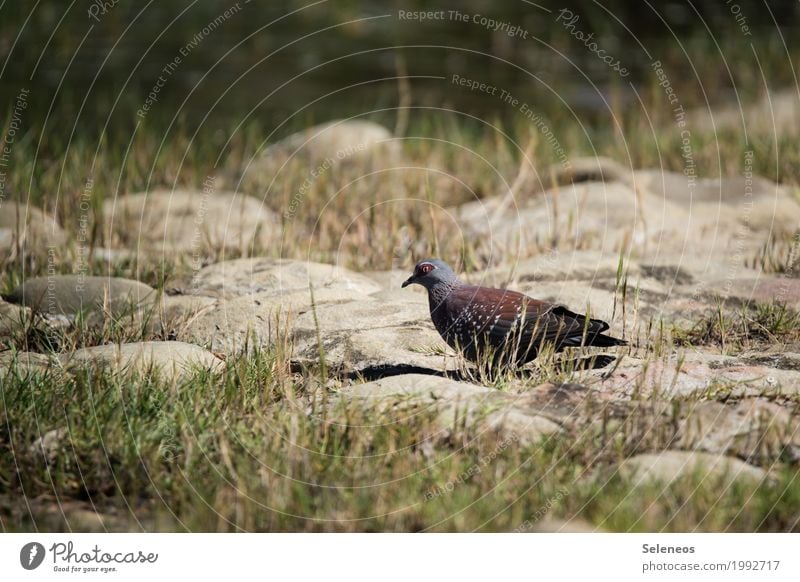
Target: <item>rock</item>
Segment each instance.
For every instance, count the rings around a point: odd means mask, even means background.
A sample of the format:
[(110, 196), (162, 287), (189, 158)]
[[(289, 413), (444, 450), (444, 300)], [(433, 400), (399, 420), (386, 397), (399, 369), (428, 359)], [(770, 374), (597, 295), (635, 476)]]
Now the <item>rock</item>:
[(524, 445), (529, 445), (541, 440), (542, 437), (560, 431), (561, 427), (551, 419), (539, 415), (534, 412), (515, 408), (491, 412), (485, 420), (485, 426), (504, 437), (518, 441)]
[(173, 381), (182, 379), (190, 375), (194, 369), (205, 369), (218, 372), (224, 366), (223, 361), (212, 353), (197, 346), (181, 342), (159, 341), (97, 346), (80, 349), (73, 353), (61, 356), (62, 364), (80, 373), (84, 369), (98, 366), (111, 368), (115, 373), (129, 374), (134, 373), (144, 375), (157, 368), (164, 378)]
[(349, 293), (350, 298), (360, 297), (380, 290), (380, 286), (369, 278), (337, 266), (311, 262), (282, 259), (250, 258), (222, 262), (204, 268), (196, 273), (192, 280), (186, 283), (183, 290), (187, 293), (229, 298), (260, 293), (270, 293), (277, 295), (304, 291), (309, 297), (310, 302), (309, 285), (313, 286), (315, 295), (322, 291), (342, 291), (345, 299)]
[(49, 357), (45, 355), (31, 352), (24, 352), (4, 351), (0, 353), (0, 378), (4, 378), (13, 374), (23, 379), (33, 374), (40, 375), (49, 372), (58, 372), (58, 368), (54, 366), (54, 361)]
[(340, 398), (348, 402), (359, 402), (396, 415), (395, 420), (399, 421), (426, 409), (436, 411), (436, 424), (441, 430), (446, 432), (463, 423), (473, 436), (488, 433), (495, 434), (510, 443), (515, 442), (530, 444), (561, 429), (558, 424), (524, 407), (518, 406), (519, 399), (492, 389), (438, 376), (418, 374), (405, 374), (389, 377), (344, 389), (340, 394)]
[(172, 322), (176, 320), (188, 320), (212, 309), (218, 302), (217, 298), (199, 295), (166, 295), (162, 297), (161, 308), (161, 317), (163, 322)]
[(602, 388), (630, 396), (637, 394), (641, 397), (656, 395), (662, 398), (684, 397), (705, 395), (712, 396), (716, 393), (730, 394), (736, 396), (758, 396), (764, 394), (797, 394), (800, 389), (800, 372), (770, 368), (766, 366), (752, 365), (740, 362), (734, 358), (687, 350), (679, 356), (646, 361), (627, 356), (613, 373), (602, 378)]
[(6, 200), (0, 202), (0, 251), (9, 251), (18, 244), (29, 251), (39, 248), (48, 247), (56, 247), (64, 245), (67, 240), (66, 234), (54, 218), (32, 205)]
[(636, 486), (648, 484), (671, 484), (679, 480), (695, 475), (700, 478), (710, 486), (719, 484), (722, 490), (727, 489), (735, 481), (744, 481), (759, 482), (767, 478), (767, 473), (762, 469), (743, 462), (735, 458), (707, 453), (679, 451), (663, 451), (658, 453), (636, 455), (624, 461), (619, 465), (618, 470), (622, 475), (632, 479)]
[(279, 222), (276, 214), (270, 210), (258, 199), (235, 192), (216, 192), (212, 190), (155, 190), (108, 199), (104, 204), (103, 211), (108, 227), (108, 240), (115, 240), (118, 244), (132, 248), (169, 253), (174, 252), (185, 252), (193, 254), (190, 258), (193, 264), (199, 267), (207, 254), (224, 249), (230, 251), (251, 252), (254, 245), (258, 247), (268, 244), (276, 232)]
[(692, 238), (708, 225), (707, 217), (688, 214), (681, 205), (644, 193), (638, 193), (622, 182), (581, 182), (544, 191), (529, 199), (517, 200), (515, 204), (497, 213), (503, 206), (497, 198), (465, 204), (452, 211), (470, 235), (487, 237), (487, 244), (498, 245), (500, 251), (514, 255), (534, 249), (549, 248), (566, 244), (579, 245), (586, 241), (593, 241), (593, 246), (617, 256), (619, 248), (632, 248), (639, 257), (662, 252), (666, 249), (683, 249), (688, 238)]
[[(507, 265), (503, 265), (480, 273), (480, 280), (470, 281), (475, 284), (493, 286), (510, 286), (530, 282), (579, 280), (584, 281), (592, 281), (600, 279), (616, 279), (620, 261), (619, 254), (588, 250), (562, 251), (554, 250), (530, 258), (519, 260)], [(623, 272), (627, 272), (629, 276), (639, 275), (641, 271), (638, 262), (625, 260), (623, 264)]]
[(309, 312), (312, 306), (310, 284), (313, 288), (314, 301), (319, 310), (332, 303), (348, 303), (357, 300), (367, 300), (369, 294), (380, 290), (380, 286), (368, 278), (339, 267), (310, 262), (270, 259), (242, 259), (216, 264), (201, 270), (184, 290), (189, 293), (224, 298), (215, 307), (198, 314), (178, 335), (179, 339), (206, 346), (215, 351), (233, 354), (246, 349), (263, 348), (280, 339), (289, 339), (294, 319)]
[(678, 434), (678, 444), (681, 448), (698, 450), (713, 453), (732, 455), (754, 461), (771, 461), (780, 457), (785, 448), (800, 446), (800, 419), (792, 415), (790, 410), (777, 404), (760, 398), (746, 398), (731, 404), (707, 401), (694, 403), (680, 423)]
[(597, 156), (595, 157), (584, 157), (572, 159), (568, 167), (558, 164), (551, 166), (542, 173), (542, 179), (546, 181), (551, 176), (557, 184), (564, 185), (582, 182), (611, 182), (618, 181), (630, 184), (632, 176), (632, 168), (625, 166), (607, 157)]
[(340, 119), (314, 126), (286, 137), (268, 148), (265, 154), (274, 153), (279, 150), (289, 155), (306, 155), (314, 162), (330, 158), (340, 162), (344, 160), (357, 161), (354, 157), (371, 155), (382, 146), (393, 148), (393, 135), (388, 129), (379, 124), (365, 120), (347, 119)]
[(180, 334), (195, 320), (203, 314), (212, 311), (218, 302), (217, 298), (200, 295), (163, 295), (157, 311), (145, 313), (146, 330), (151, 336), (163, 339), (175, 339)]
[(759, 176), (753, 176), (747, 179), (743, 176), (734, 176), (718, 178), (696, 178), (691, 189), (689, 179), (682, 173), (656, 169), (654, 170), (637, 170), (634, 175), (637, 186), (661, 198), (690, 205), (701, 203), (713, 203), (723, 205), (741, 206), (749, 200), (761, 203), (781, 197), (790, 196), (790, 192), (786, 187)]
[(37, 312), (47, 315), (59, 315), (74, 316), (82, 312), (101, 312), (106, 308), (113, 317), (119, 317), (131, 314), (144, 307), (152, 306), (157, 296), (155, 290), (143, 283), (129, 279), (95, 276), (64, 275), (55, 275), (27, 279), (6, 298), (15, 303), (28, 307)]
[(796, 135), (800, 126), (800, 100), (795, 89), (770, 91), (759, 100), (753, 103), (742, 104), (738, 102), (727, 105), (716, 107), (712, 110), (707, 107), (694, 109), (688, 113), (689, 125), (694, 129), (711, 132), (716, 135), (720, 132), (735, 132), (739, 138), (745, 128), (742, 121), (746, 122), (747, 133), (767, 134), (758, 139), (775, 140)]
[(342, 119), (318, 125), (290, 135), (276, 143), (269, 146), (243, 170), (242, 184), (245, 189), (261, 193), (275, 190), (275, 181), (279, 181), (291, 174), (294, 162), (306, 167), (313, 166), (316, 176), (323, 175), (336, 166), (355, 166), (369, 168), (393, 164), (400, 156), (400, 148), (389, 130), (379, 124), (363, 120)]
[(31, 319), (31, 311), (29, 308), (13, 304), (0, 300), (0, 338), (2, 338), (24, 329), (26, 325)]
[(389, 370), (423, 368), (429, 370), (442, 370), (456, 366), (455, 358), (445, 358), (445, 353), (450, 353), (431, 323), (427, 301), (421, 294), (410, 293), (406, 300), (389, 303), (369, 298), (343, 303), (318, 306), (316, 313), (308, 311), (297, 317), (293, 325), (294, 359), (302, 364), (317, 364), (320, 359), (317, 324), (328, 366), (343, 372), (363, 372), (367, 370)]
[(48, 463), (52, 463), (56, 458), (58, 454), (66, 445), (65, 440), (69, 435), (69, 430), (65, 427), (61, 427), (49, 431), (43, 434), (30, 445), (31, 452), (41, 454), (46, 459)]
[[(310, 299), (307, 291), (298, 291), (293, 293), (279, 294), (268, 292), (252, 294), (221, 301), (211, 309), (205, 310), (193, 317), (177, 334), (177, 339), (206, 347), (212, 351), (233, 355), (246, 351), (266, 348), (280, 340), (288, 341), (291, 334), (291, 325), (295, 314), (310, 308)], [(314, 295), (321, 304), (328, 299), (335, 300), (341, 298), (341, 291), (328, 292), (323, 290)]]
[(539, 522), (532, 523), (529, 527), (522, 529), (518, 528), (515, 532), (524, 533), (524, 532), (539, 533), (594, 533), (603, 532), (604, 530), (578, 518), (574, 518), (569, 520), (565, 520), (547, 517)]
[(708, 284), (706, 288), (712, 293), (716, 293), (725, 298), (737, 298), (745, 302), (771, 303), (782, 304), (800, 311), (800, 279), (796, 278), (766, 275), (757, 279), (739, 278), (715, 281)]

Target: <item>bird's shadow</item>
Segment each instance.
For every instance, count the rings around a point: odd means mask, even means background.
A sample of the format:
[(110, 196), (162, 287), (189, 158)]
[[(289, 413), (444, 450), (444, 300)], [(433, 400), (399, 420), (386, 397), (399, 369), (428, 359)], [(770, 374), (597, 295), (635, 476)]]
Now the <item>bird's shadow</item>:
[[(474, 377), (481, 377), (473, 370), (451, 370), (445, 371), (413, 365), (395, 364), (397, 365), (378, 365), (347, 373), (343, 377), (347, 379), (367, 382), (389, 377), (408, 374), (419, 374), (443, 377), (459, 381), (474, 381)], [(555, 366), (556, 372), (573, 371), (585, 371), (606, 368), (617, 360), (617, 357), (605, 354), (556, 361)], [(529, 379), (538, 375), (537, 370), (526, 367), (513, 370), (513, 375), (518, 379)]]

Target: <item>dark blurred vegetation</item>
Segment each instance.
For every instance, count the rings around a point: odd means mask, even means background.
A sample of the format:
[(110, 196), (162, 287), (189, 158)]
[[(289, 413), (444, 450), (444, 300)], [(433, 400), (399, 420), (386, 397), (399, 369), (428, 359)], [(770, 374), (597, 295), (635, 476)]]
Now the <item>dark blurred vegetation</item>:
[[(635, 98), (632, 86), (646, 94), (655, 88), (655, 79), (647, 67), (654, 58), (664, 62), (685, 107), (730, 99), (734, 91), (747, 98), (761, 95), (767, 87), (793, 84), (800, 4), (795, 1), (745, 2), (643, 2), (639, 0), (595, 2), (543, 2), (472, 0), (452, 4), (436, 0), (303, 2), (240, 1), (233, 14), (202, 39), (168, 77), (146, 122), (166, 126), (176, 116), (180, 124), (229, 126), (254, 120), (267, 129), (294, 115), (283, 133), (310, 122), (397, 106), (398, 54), (405, 60), (415, 105), (443, 105), (482, 114), (509, 114), (497, 99), (455, 89), (448, 80), (420, 78), (458, 73), (505, 88), (548, 111), (569, 105), (588, 117), (607, 115), (604, 99), (612, 97), (623, 104)], [(0, 79), (0, 103), (10, 104), (21, 87), (31, 88), (31, 107), (40, 123), (49, 114), (47, 133), (97, 132), (129, 134), (137, 122), (136, 114), (164, 68), (197, 34), (237, 2), (230, 0), (104, 1), (72, 2), (5, 2), (0, 9), (0, 54), (4, 55)], [(528, 39), (514, 38), (476, 24), (448, 20), (421, 22), (398, 20), (398, 10), (447, 10), (456, 8), (520, 26), (529, 33)], [(599, 45), (624, 63), (632, 74), (623, 81), (554, 20), (562, 6), (581, 16), (576, 28), (595, 35)], [(739, 24), (746, 24), (752, 34), (744, 36)]]

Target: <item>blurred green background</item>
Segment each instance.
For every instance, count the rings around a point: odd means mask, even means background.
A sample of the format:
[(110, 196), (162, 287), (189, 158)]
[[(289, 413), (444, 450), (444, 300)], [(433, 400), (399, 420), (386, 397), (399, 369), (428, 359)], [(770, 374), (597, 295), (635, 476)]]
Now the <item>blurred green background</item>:
[[(241, 122), (255, 122), (268, 130), (292, 116), (282, 134), (312, 122), (397, 106), (397, 75), (404, 63), (411, 80), (413, 105), (448, 106), (481, 115), (507, 116), (513, 113), (497, 99), (453, 87), (449, 80), (424, 78), (460, 74), (507, 89), (541, 108), (547, 115), (569, 106), (588, 122), (608, 116), (606, 100), (624, 105), (635, 98), (634, 89), (647, 96), (658, 82), (648, 68), (654, 58), (663, 61), (685, 107), (732, 100), (737, 92), (744, 100), (760, 96), (769, 87), (794, 85), (800, 3), (793, 1), (747, 2), (650, 2), (646, 1), (548, 2), (470, 0), (452, 3), (431, 0), (294, 2), (210, 0), (80, 1), (3, 2), (0, 6), (1, 102), (10, 109), (20, 88), (30, 88), (31, 117), (51, 134), (71, 135), (73, 131), (128, 135), (140, 119), (136, 116), (166, 65), (194, 40), (195, 44), (167, 78), (144, 122), (155, 125), (168, 124), (174, 118), (189, 128), (207, 125), (229, 128)], [(528, 38), (514, 38), (472, 22), (442, 20), (422, 22), (397, 18), (399, 11), (456, 9), (522, 27)], [(562, 7), (581, 17), (574, 29), (594, 34), (599, 46), (620, 60), (632, 74), (623, 80), (555, 20)], [(392, 121), (395, 114), (375, 114)]]

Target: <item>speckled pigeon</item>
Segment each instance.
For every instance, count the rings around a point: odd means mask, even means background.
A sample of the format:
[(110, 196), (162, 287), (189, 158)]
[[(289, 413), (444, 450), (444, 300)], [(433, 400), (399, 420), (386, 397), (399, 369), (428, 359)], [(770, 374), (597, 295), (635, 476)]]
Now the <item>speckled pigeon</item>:
[(534, 359), (545, 345), (552, 345), (556, 352), (568, 347), (588, 346), (607, 347), (627, 344), (624, 340), (602, 334), (610, 327), (606, 322), (574, 313), (562, 306), (534, 299), (514, 291), (469, 285), (461, 281), (447, 264), (437, 258), (420, 261), (415, 267), (414, 272), (402, 285), (419, 284), (427, 289), (432, 322), (448, 345), (461, 352), (469, 360), (479, 363), (522, 365)]

